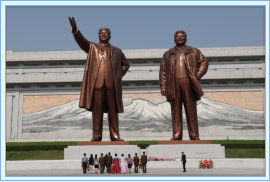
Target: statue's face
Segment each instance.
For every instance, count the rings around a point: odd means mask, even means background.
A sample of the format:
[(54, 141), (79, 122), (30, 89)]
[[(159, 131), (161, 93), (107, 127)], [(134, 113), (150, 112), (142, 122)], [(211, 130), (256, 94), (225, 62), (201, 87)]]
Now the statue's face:
[(176, 45), (181, 45), (179, 46), (185, 45), (186, 41), (186, 36), (183, 32), (179, 32), (175, 35), (174, 39), (175, 37), (174, 42), (175, 40)]
[(99, 38), (100, 42), (104, 43), (108, 43), (111, 37), (109, 33), (106, 29), (102, 29), (99, 33)]

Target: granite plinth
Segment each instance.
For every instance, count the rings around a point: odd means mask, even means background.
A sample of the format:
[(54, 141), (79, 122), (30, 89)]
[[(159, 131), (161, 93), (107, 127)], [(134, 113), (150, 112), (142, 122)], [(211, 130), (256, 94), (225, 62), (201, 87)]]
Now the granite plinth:
[(152, 157), (181, 158), (181, 152), (183, 152), (186, 154), (187, 158), (194, 159), (208, 159), (210, 158), (221, 159), (225, 158), (225, 147), (220, 145), (221, 144), (161, 144), (157, 145), (150, 145), (147, 149), (147, 155)]
[(109, 152), (110, 152), (112, 156), (115, 156), (115, 152), (119, 158), (120, 158), (123, 153), (126, 158), (130, 153), (132, 157), (136, 153), (140, 154), (139, 153), (139, 148), (135, 145), (126, 145), (122, 144), (120, 145), (116, 145), (115, 142), (111, 142), (115, 144), (109, 145), (101, 145), (101, 142), (99, 142), (98, 141), (99, 145), (86, 145), (68, 146), (69, 147), (64, 149), (64, 160), (81, 160), (83, 156), (83, 155), (85, 152), (88, 158), (91, 155), (89, 154), (93, 154), (94, 157), (96, 153), (97, 154), (99, 158), (102, 152), (104, 156), (106, 154)]
[(178, 159), (176, 158), (181, 158), (181, 152), (185, 152), (188, 158), (193, 159), (207, 159), (211, 158), (220, 159), (225, 159), (225, 147), (218, 144), (209, 144), (212, 142), (209, 140), (164, 140), (162, 141), (157, 141), (157, 145), (151, 145), (145, 149), (141, 149), (136, 145), (129, 145), (129, 141), (113, 141), (115, 142), (108, 141), (94, 142), (96, 141), (90, 142), (78, 142), (76, 146), (70, 146), (64, 149), (64, 160), (80, 160), (85, 152), (89, 156), (91, 154), (100, 156), (101, 153), (106, 154), (110, 152), (112, 156), (114, 156), (116, 152), (119, 158), (123, 153), (125, 157), (130, 153), (132, 157), (136, 152), (140, 156), (144, 150), (149, 157), (158, 157), (173, 158)]

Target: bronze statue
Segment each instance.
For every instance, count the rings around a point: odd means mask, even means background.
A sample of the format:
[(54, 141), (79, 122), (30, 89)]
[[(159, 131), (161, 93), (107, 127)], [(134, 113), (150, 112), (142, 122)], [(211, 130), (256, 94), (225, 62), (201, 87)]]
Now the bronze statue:
[(100, 42), (98, 44), (91, 42), (84, 38), (77, 27), (74, 17), (69, 17), (69, 19), (74, 37), (80, 48), (88, 54), (84, 74), (80, 97), (79, 107), (92, 111), (93, 129), (93, 136), (92, 141), (102, 141), (103, 119), (103, 114), (104, 112), (108, 113), (108, 117), (110, 136), (111, 141), (123, 141), (120, 137), (119, 133), (118, 118), (118, 113), (123, 112), (122, 91), (122, 77), (125, 75), (129, 68), (129, 64), (121, 49), (113, 46), (109, 43), (112, 34), (108, 28), (101, 28), (98, 33)]
[(186, 116), (189, 135), (191, 140), (199, 140), (199, 133), (197, 115), (197, 110), (196, 101), (200, 99), (203, 94), (199, 81), (202, 77), (207, 71), (208, 65), (208, 61), (199, 50), (186, 45), (187, 37), (185, 31), (180, 30), (174, 33), (174, 41), (176, 46), (164, 53), (162, 61), (160, 67), (160, 72), (159, 79), (160, 77), (161, 94), (166, 97), (167, 101), (170, 102), (171, 107), (171, 111), (173, 130), (173, 135), (172, 140), (182, 140), (183, 127), (182, 116), (182, 102), (184, 105)]

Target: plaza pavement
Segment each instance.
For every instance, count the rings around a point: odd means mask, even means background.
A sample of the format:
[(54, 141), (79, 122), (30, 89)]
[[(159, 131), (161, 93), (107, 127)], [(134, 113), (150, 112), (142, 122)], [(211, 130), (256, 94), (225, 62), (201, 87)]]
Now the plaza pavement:
[(43, 170), (9, 170), (5, 173), (7, 177), (16, 176), (83, 176), (87, 177), (94, 176), (113, 176), (118, 176), (116, 177), (123, 176), (178, 176), (217, 176), (215, 177), (222, 176), (227, 176), (227, 177), (231, 176), (235, 177), (236, 180), (239, 175), (239, 177), (248, 176), (256, 176), (260, 177), (265, 176), (265, 170), (261, 168), (261, 169), (256, 168), (256, 169), (251, 168), (247, 169), (233, 169), (225, 168), (211, 169), (187, 168), (187, 172), (182, 172), (182, 168), (149, 168), (151, 169), (147, 169), (147, 173), (142, 173), (141, 169), (138, 174), (133, 172), (130, 174), (110, 174), (106, 173), (100, 174), (101, 173), (94, 174), (96, 173), (88, 174), (90, 173), (84, 174), (83, 174), (81, 169), (65, 169)]

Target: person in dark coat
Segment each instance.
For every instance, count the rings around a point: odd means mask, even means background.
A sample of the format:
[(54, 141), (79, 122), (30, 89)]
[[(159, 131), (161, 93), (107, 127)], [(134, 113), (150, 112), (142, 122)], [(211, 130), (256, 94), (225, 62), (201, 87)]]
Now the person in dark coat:
[(105, 164), (104, 171), (107, 171), (108, 173), (107, 159), (108, 161), (108, 154), (105, 154), (104, 158)]
[(101, 153), (101, 156), (99, 158), (100, 172), (100, 173), (104, 173), (105, 164), (105, 160), (103, 156), (103, 153)]
[(106, 160), (107, 167), (107, 171), (109, 174), (112, 166), (113, 159), (110, 152), (108, 154), (107, 162)]
[(89, 169), (89, 173), (92, 173), (94, 165), (94, 159), (93, 154), (90, 154), (89, 161), (88, 160)]
[(134, 173), (138, 173), (139, 159), (139, 157), (138, 157), (136, 152), (134, 158), (133, 156), (134, 169)]
[(75, 40), (82, 50), (87, 54), (88, 54), (85, 67), (80, 97), (79, 107), (87, 109), (88, 111), (92, 111), (92, 122), (93, 134), (92, 141), (102, 141), (103, 121), (103, 113), (108, 113), (108, 117), (110, 137), (111, 141), (124, 141), (120, 138), (118, 122), (118, 113), (123, 113), (122, 88), (122, 78), (127, 72), (130, 66), (126, 58), (121, 49), (113, 46), (109, 43), (111, 36), (111, 31), (107, 28), (101, 28), (98, 33), (99, 37), (99, 43), (97, 44), (88, 40), (82, 35), (77, 26), (74, 17), (68, 17), (72, 28), (72, 32)]
[(147, 159), (147, 154), (146, 156), (144, 151), (143, 154), (141, 157), (141, 162), (143, 170), (143, 173), (146, 173), (146, 169)]
[(185, 168), (186, 162), (186, 154), (185, 156), (184, 152), (182, 152), (182, 156), (181, 159), (183, 166), (183, 172), (186, 172), (186, 166)]

